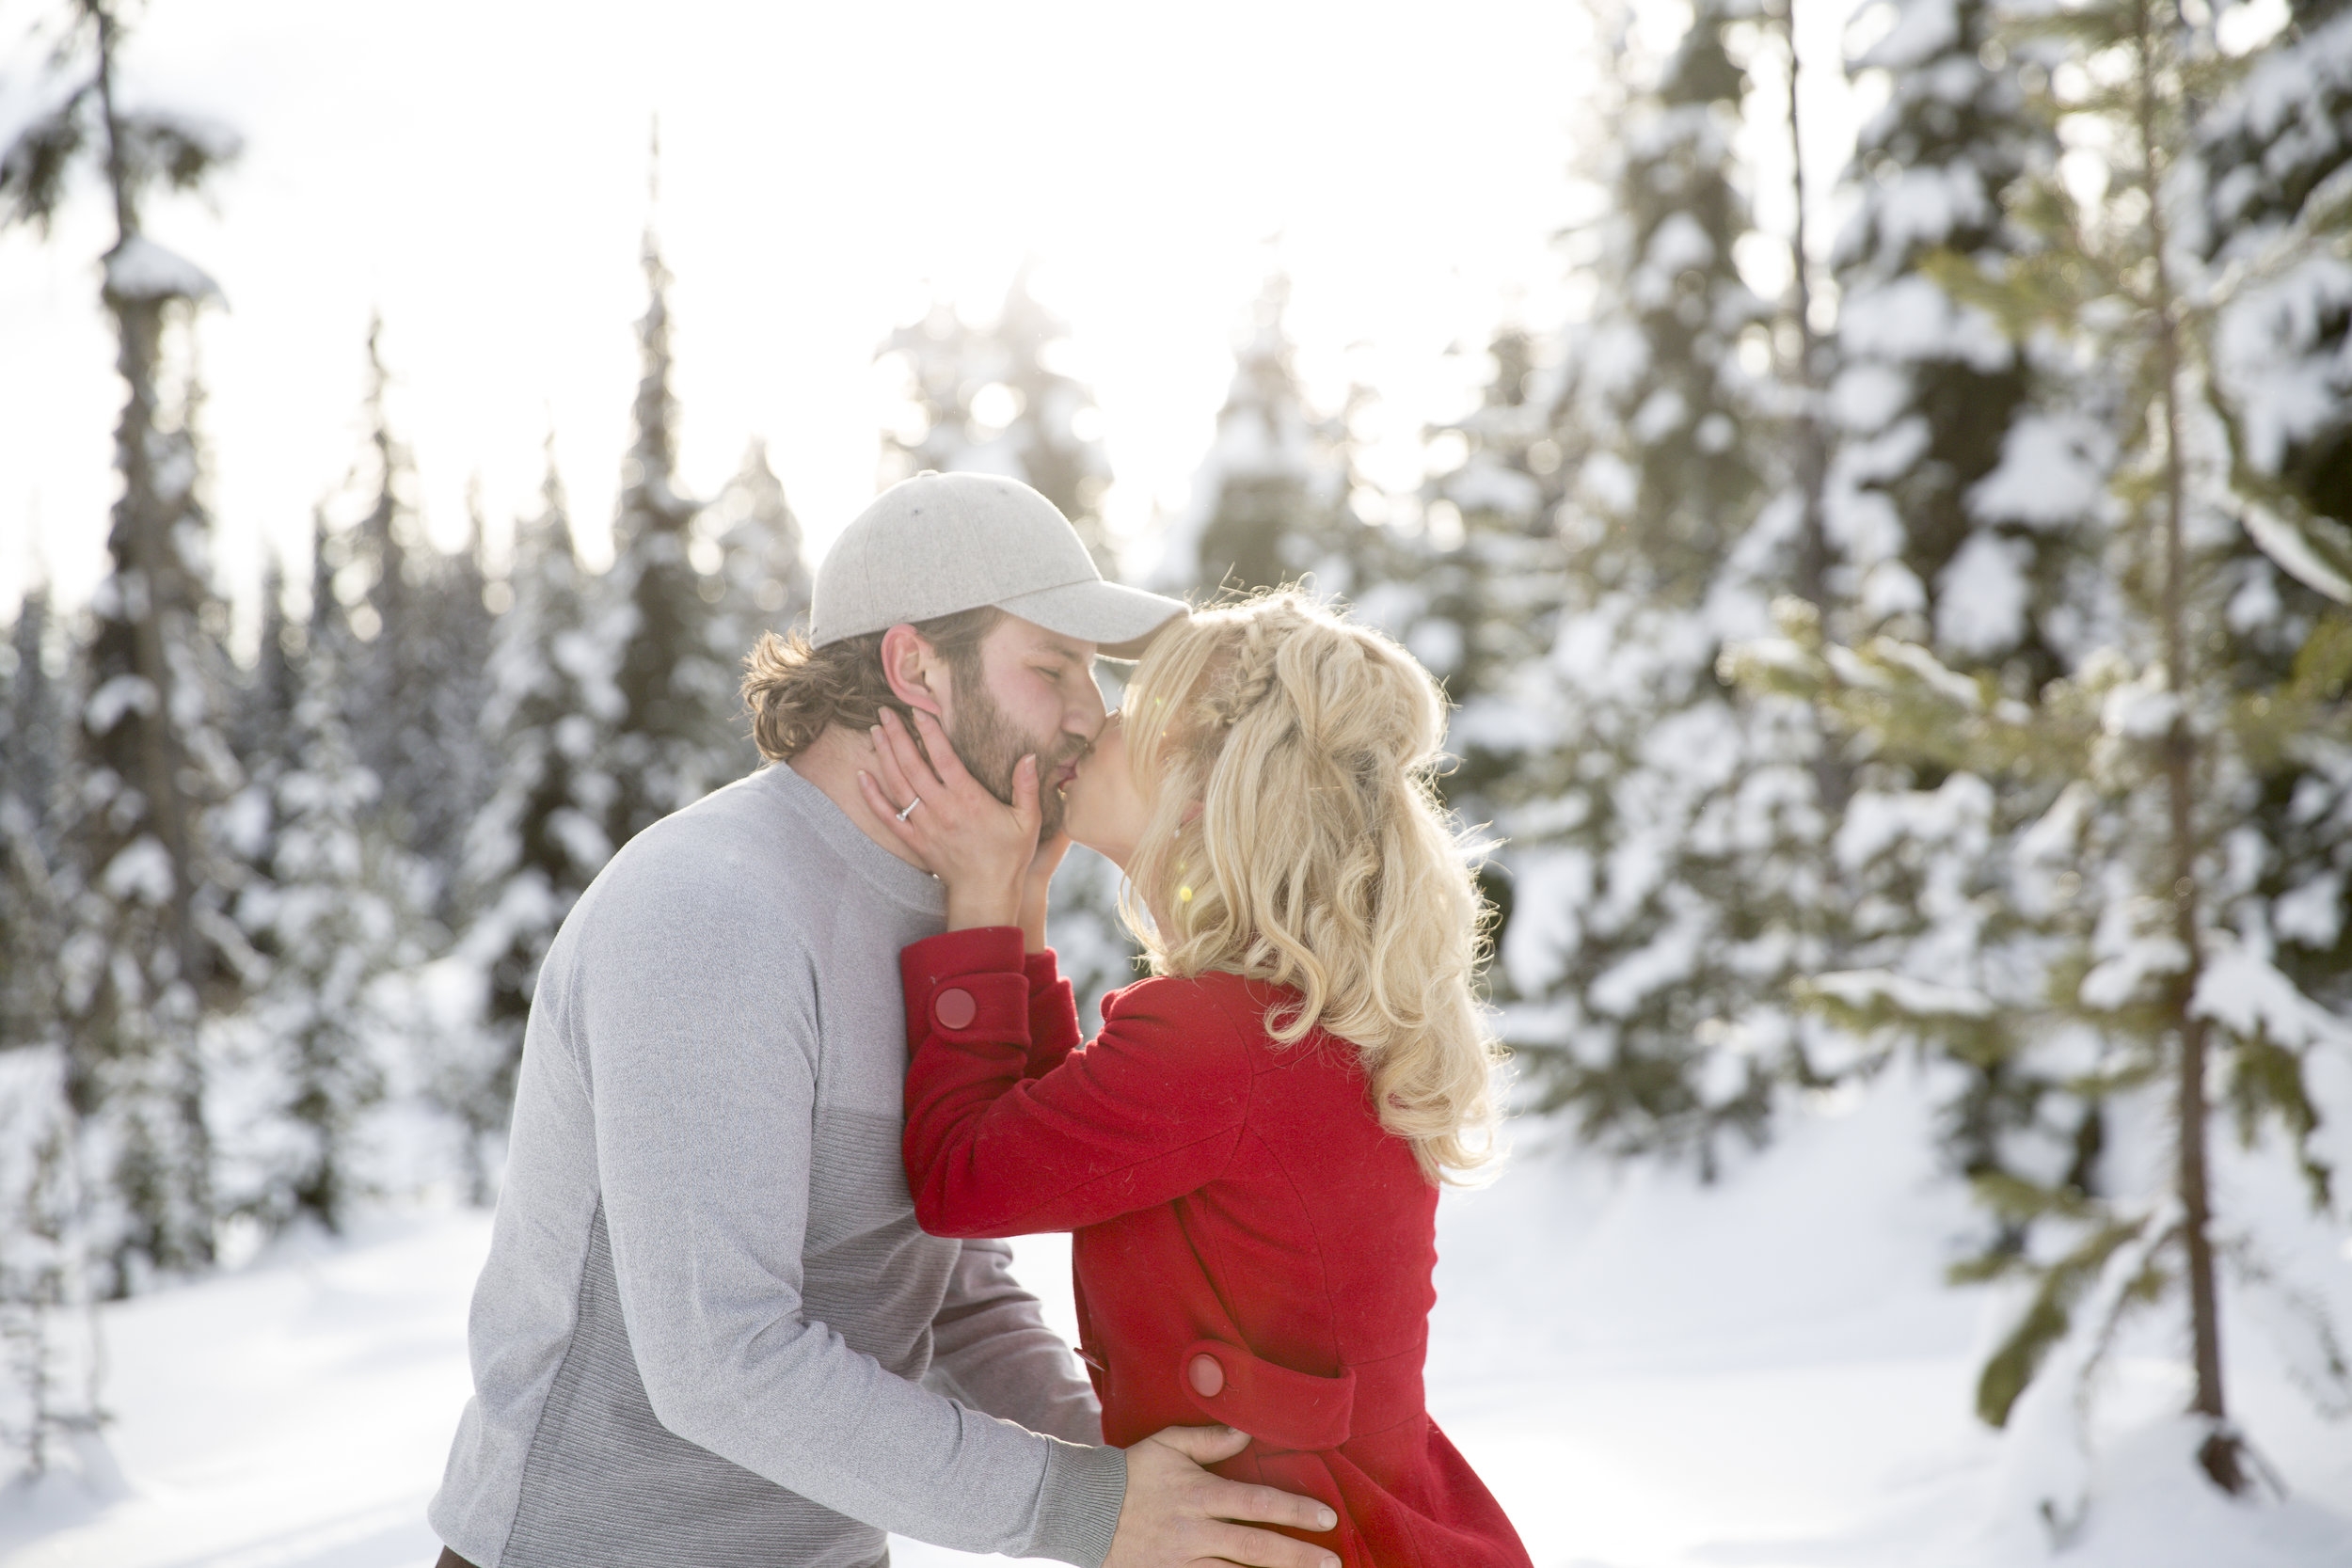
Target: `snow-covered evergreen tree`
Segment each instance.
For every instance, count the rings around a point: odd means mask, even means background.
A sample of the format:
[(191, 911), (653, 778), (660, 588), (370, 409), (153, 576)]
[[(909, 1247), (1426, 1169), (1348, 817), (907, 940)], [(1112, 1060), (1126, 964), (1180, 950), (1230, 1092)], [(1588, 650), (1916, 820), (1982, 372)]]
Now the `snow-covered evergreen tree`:
[[(2292, 1256), (2233, 1220), (2210, 1173), (2219, 1095), (2253, 1161), (2282, 1158), (2326, 1203), (2331, 1173), (2312, 1139), (2323, 1111), (2309, 1063), (2352, 1043), (2341, 1012), (2343, 966), (2327, 964), (2346, 915), (2340, 851), (2352, 819), (2352, 617), (2279, 574), (2241, 531), (2267, 489), (2234, 441), (2226, 352), (2231, 290), (2171, 229), (2197, 193), (2233, 188), (2224, 138), (2200, 134), (2201, 114), (2245, 115), (2211, 38), (2141, 0), (2113, 0), (2069, 15), (2064, 32), (2012, 35), (2049, 64), (2078, 62), (2089, 39), (2111, 49), (2108, 81), (2052, 71), (2041, 112), (2113, 148), (2117, 184), (2087, 209), (2050, 174), (2029, 175), (2009, 205), (2042, 243), (2021, 255), (1942, 266), (1946, 289), (2000, 319), (2015, 338), (2059, 341), (2083, 371), (2072, 390), (2084, 450), (2103, 453), (2101, 568), (2116, 605), (2105, 645), (2031, 698), (1954, 672), (1918, 642), (1824, 643), (1811, 610), (1787, 612), (1788, 636), (1740, 657), (1749, 680), (1815, 694), (1886, 756), (1945, 772), (1946, 832), (1901, 824), (1944, 915), (1928, 934), (1812, 984), (1814, 1001), (1851, 1029), (1927, 1043), (2007, 1082), (2011, 1102), (1976, 1186), (2004, 1225), (1964, 1275), (2010, 1281), (2020, 1309), (1982, 1370), (1978, 1407), (1994, 1424), (2070, 1426), (2122, 1318), (2133, 1309), (2185, 1294), (2194, 1418), (2204, 1428), (2199, 1459), (2217, 1485), (2239, 1491), (2250, 1473), (2224, 1394), (2220, 1320), (2225, 1294), (2269, 1301), (2299, 1373), (2340, 1402), (2352, 1389), (2336, 1328), (2312, 1312)], [(2342, 245), (2342, 217), (2290, 238), (2276, 276)], [(2080, 1519), (2079, 1476), (2042, 1478), (2053, 1522)], [(2059, 452), (2020, 481), (2076, 490), (2079, 458)]]
[(650, 300), (638, 327), (642, 372), (632, 411), (632, 443), (624, 464), (614, 534), (616, 560), (599, 586), (596, 635), (618, 652), (613, 675), (624, 707), (608, 736), (607, 768), (616, 786), (607, 831), (615, 848), (645, 827), (752, 769), (757, 754), (734, 717), (739, 706), (737, 659), (714, 654), (703, 578), (691, 557), (692, 525), (702, 506), (676, 488), (676, 402), (673, 389), (668, 274), (649, 226), (642, 255)]
[(64, 690), (47, 668), (52, 622), (46, 587), (35, 587), (22, 601), (6, 653), (0, 657), (0, 1050), (58, 1042), (61, 1022), (56, 957), (63, 939), (67, 868), (63, 835), (66, 803), (58, 793), (68, 773), (72, 740)]
[(1269, 274), (1237, 345), (1234, 372), (1209, 451), (1196, 472), (1187, 509), (1168, 527), (1154, 581), (1165, 590), (1211, 596), (1227, 588), (1243, 592), (1295, 580), (1332, 553), (1332, 539), (1347, 499), (1347, 468), (1333, 421), (1310, 410), (1299, 380), (1284, 319), (1290, 294), (1289, 277), (1279, 270)]
[(1011, 281), (994, 321), (976, 327), (947, 301), (937, 302), (924, 319), (893, 331), (877, 357), (897, 356), (908, 374), (904, 407), (897, 422), (882, 432), (882, 484), (927, 470), (992, 472), (1020, 479), (1046, 496), (1070, 518), (1105, 576), (1119, 576), (1103, 520), (1102, 502), (1111, 476), (1091, 389), (1068, 371), (1069, 327), (1031, 293), (1032, 267), (1025, 265)]
[(482, 1030), (476, 1037), (444, 1043), (430, 1068), (429, 1092), (468, 1131), (467, 1161), (477, 1202), (489, 1199), (499, 1140), (508, 1125), (523, 1033), (541, 961), (564, 914), (613, 851), (607, 831), (616, 786), (603, 769), (606, 733), (624, 709), (612, 675), (612, 649), (589, 630), (567, 510), (550, 437), (540, 511), (518, 525), (508, 582), (512, 603), (495, 624), (481, 724), (481, 745), (501, 761), (496, 789), (469, 830), (459, 893), (464, 919), (455, 956), (482, 976)]
[(273, 552), (264, 567), (256, 659), (238, 694), (235, 747), (248, 785), (284, 755), (299, 683), (296, 666), (302, 632), (289, 621), (284, 602), (285, 579), (282, 561)]
[(484, 562), (484, 529), (477, 485), (469, 499), (468, 538), (454, 553), (432, 552), (416, 597), (416, 634), (411, 641), (411, 661), (424, 692), (423, 714), (437, 768), (431, 817), (439, 856), (433, 863), (436, 913), (446, 918), (452, 908), (466, 833), (493, 788), (497, 758), (481, 745), (480, 718), (487, 695), (486, 670), (495, 618), (486, 599), (488, 581)]
[(367, 341), (368, 381), (363, 404), (364, 447), (348, 486), (365, 508), (349, 527), (328, 532), (323, 544), (334, 573), (329, 619), (317, 624), (343, 677), (345, 721), (360, 764), (379, 781), (380, 796), (373, 811), (387, 840), (407, 853), (429, 879), (437, 901), (446, 896), (466, 827), (487, 787), (473, 735), (489, 617), (483, 604), (478, 531), (470, 548), (453, 560), (433, 547), (415, 511), (413, 458), (394, 429), (388, 404), (390, 387), (380, 317), (372, 320)]
[[(1885, 81), (1889, 100), (1862, 129), (1846, 182), (1858, 202), (1836, 248), (1838, 370), (1826, 404), (1841, 442), (1830, 472), (1825, 515), (1850, 598), (1822, 607), (1829, 624), (1909, 637), (1946, 657), (2003, 672), (2010, 690), (2029, 694), (2076, 661), (2113, 617), (2096, 562), (2103, 499), (2101, 444), (2076, 405), (2064, 351), (2012, 339), (1993, 312), (1946, 287), (1947, 267), (1990, 268), (2043, 247), (2007, 205), (2029, 173), (2046, 175), (2059, 150), (2047, 121), (2031, 111), (1987, 0), (1907, 0), (1852, 67)], [(1844, 772), (1849, 797), (1834, 848), (1852, 964), (1901, 952), (1931, 974), (1967, 970), (1979, 944), (2003, 940), (1988, 869), (2030, 824), (1971, 776), (1948, 779), (1945, 766), (1881, 753)], [(2074, 1150), (2101, 1137), (2095, 1108), (2070, 1101), (2019, 1068), (1990, 1027), (1956, 1062), (1944, 1117), (1947, 1159), (1972, 1180), (2021, 1161), (2090, 1178)], [(2023, 1243), (2022, 1232), (2001, 1221), (1988, 1246), (2000, 1253)]]
[(1561, 356), (1571, 371), (1562, 406), (1568, 483), (1560, 523), (1569, 553), (1565, 600), (1547, 667), (1489, 746), (1518, 748), (1496, 827), (1504, 839), (1511, 907), (1501, 947), (1510, 1032), (1544, 1106), (1571, 1112), (1585, 1134), (1612, 1148), (1688, 1148), (1707, 1170), (1724, 1129), (1762, 1132), (1777, 1081), (1811, 1082), (1835, 1069), (1787, 1000), (1788, 980), (1822, 963), (1830, 942), (1816, 724), (1802, 704), (1739, 702), (1715, 673), (1719, 648), (1763, 626), (1770, 594), (1788, 585), (1802, 509), (1772, 454), (1780, 431), (1740, 363), (1742, 338), (1768, 339), (1769, 310), (1742, 281), (1732, 257), (1752, 226), (1729, 144), (1746, 86), (1724, 38), (1742, 13), (1736, 6), (1705, 4), (1652, 83), (1630, 80), (1597, 266), (1602, 296)]
[[(2204, 199), (2191, 240), (2237, 286), (2220, 304), (2213, 330), (2215, 401), (2230, 436), (2233, 482), (2249, 538), (2236, 546), (2238, 578), (2228, 610), (2244, 685), (2296, 679), (2316, 630), (2321, 596), (2352, 598), (2352, 207), (2342, 195), (2352, 175), (2352, 12), (2336, 0), (2309, 0), (2294, 8), (2288, 35), (2268, 46), (2199, 127), (2197, 170)], [(2274, 856), (2260, 879), (2279, 944), (2275, 961), (2303, 992), (2352, 1017), (2352, 842), (2341, 792), (2308, 777), (2265, 793), (2258, 817)]]
[(2338, 0), (2305, 0), (2293, 8), (2289, 32), (2265, 49), (2247, 75), (2198, 129), (2194, 167), (2201, 188), (2187, 237), (2211, 265), (2237, 271), (2217, 322), (2215, 372), (2230, 424), (2249, 527), (2290, 573), (2339, 594), (2352, 580), (2352, 260), (2344, 242), (2346, 168), (2352, 166), (2352, 13)]
[[(1557, 633), (1567, 559), (1558, 522), (1568, 467), (1566, 447), (1582, 434), (1562, 424), (1563, 371), (1555, 364), (1538, 363), (1538, 339), (1523, 327), (1511, 323), (1495, 331), (1486, 350), (1492, 368), (1474, 411), (1432, 434), (1445, 465), (1426, 484), (1425, 506), (1438, 520), (1424, 527), (1417, 546), (1382, 571), (1383, 581), (1352, 589), (1360, 611), (1398, 628), (1409, 647), (1442, 681), (1458, 709), (1448, 740), (1461, 764), (1443, 780), (1450, 804), (1482, 821), (1490, 814), (1489, 791), (1549, 738), (1526, 721), (1544, 706), (1544, 658)], [(1419, 597), (1408, 610), (1388, 606), (1408, 595)], [(1498, 880), (1489, 893), (1507, 895)]]
[(764, 631), (783, 631), (806, 615), (812, 595), (813, 573), (804, 557), (803, 530), (770, 463), (766, 442), (752, 441), (738, 471), (696, 525), (720, 553), (720, 570), (705, 586), (706, 594), (715, 596), (708, 625), (712, 654), (731, 666), (739, 664)]
[[(2036, 689), (2084, 649), (2080, 583), (2071, 579), (2098, 479), (2067, 408), (2037, 406), (2030, 349), (2013, 342), (1985, 309), (1952, 299), (1931, 264), (1949, 256), (1986, 265), (2039, 243), (2007, 216), (2002, 198), (2029, 167), (2046, 167), (2058, 150), (2049, 132), (2035, 121), (1994, 33), (1989, 0), (1905, 0), (1886, 35), (1853, 61), (1857, 71), (1883, 73), (1891, 97), (1861, 131), (1849, 183), (1860, 201), (1837, 248), (1840, 370), (1831, 401), (1845, 439), (1832, 478), (1832, 527), (1854, 573), (1860, 618), (1923, 637), (1947, 657), (1979, 665), (2015, 661), (2022, 690)], [(2047, 484), (2054, 467), (2074, 474), (2072, 487)]]
[(87, 1243), (77, 1158), (78, 1128), (65, 1088), (65, 1058), (61, 1044), (54, 1040), (0, 1051), (0, 1451), (20, 1455), (22, 1475), (38, 1479), (59, 1458), (96, 1433), (102, 1420), (96, 1394), (101, 1364), (86, 1250)]
[(345, 682), (326, 621), (333, 612), (323, 528), (314, 531), (313, 628), (298, 664), (285, 745), (268, 776), (266, 876), (243, 890), (236, 913), (267, 963), (266, 978), (239, 1017), (216, 1031), (208, 1097), (222, 1209), (277, 1230), (303, 1217), (338, 1231), (363, 1186), (354, 1176), (354, 1141), (360, 1117), (384, 1092), (383, 1041), (368, 991), (372, 983), (403, 957), (402, 858), (369, 832), (379, 785), (357, 756), (343, 715)]
[(211, 1259), (210, 1176), (197, 1038), (199, 1019), (237, 991), (236, 934), (221, 907), (228, 866), (212, 843), (207, 809), (234, 789), (235, 766), (224, 731), (227, 662), (217, 637), (225, 620), (209, 582), (193, 382), (174, 341), (196, 309), (219, 293), (211, 277), (145, 232), (146, 200), (160, 188), (193, 190), (239, 149), (234, 133), (189, 116), (125, 105), (119, 89), (124, 8), (114, 0), (76, 0), (51, 57), (58, 96), (0, 155), (0, 194), (10, 220), (46, 230), (80, 165), (93, 168), (114, 215), (115, 240), (106, 256), (101, 300), (115, 327), (125, 400), (116, 431), (115, 463), (121, 483), (109, 535), (109, 572), (94, 595), (76, 721), (82, 774), (72, 837), (79, 876), (61, 966), (72, 1027), (70, 1090), (103, 1195), (101, 1241), (111, 1291), (130, 1290), (149, 1268), (198, 1267)]
[(94, 1430), (96, 1360), (88, 1307), (89, 1275), (80, 1187), (77, 1119), (65, 1093), (66, 1044), (56, 957), (64, 936), (70, 868), (63, 860), (61, 783), (68, 773), (70, 726), (64, 690), (47, 669), (51, 626), (47, 589), (36, 586), (21, 603), (0, 673), (0, 1448), (21, 1453), (24, 1472), (38, 1477), (51, 1465), (56, 1445)]

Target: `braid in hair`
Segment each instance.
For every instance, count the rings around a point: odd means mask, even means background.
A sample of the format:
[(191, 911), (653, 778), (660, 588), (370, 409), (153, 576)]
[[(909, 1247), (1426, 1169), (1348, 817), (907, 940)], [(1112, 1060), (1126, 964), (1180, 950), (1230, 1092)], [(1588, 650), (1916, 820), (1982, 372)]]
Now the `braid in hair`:
[(1212, 713), (1220, 726), (1229, 729), (1264, 699), (1277, 681), (1277, 649), (1269, 617), (1261, 615), (1245, 622), (1243, 650), (1234, 666), (1232, 685), (1223, 698), (1213, 705)]

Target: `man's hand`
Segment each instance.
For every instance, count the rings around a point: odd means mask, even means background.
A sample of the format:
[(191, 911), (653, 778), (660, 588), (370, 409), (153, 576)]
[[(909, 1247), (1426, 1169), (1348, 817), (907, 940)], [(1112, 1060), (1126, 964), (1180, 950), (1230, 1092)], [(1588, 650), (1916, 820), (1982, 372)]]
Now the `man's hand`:
[(1201, 1467), (1240, 1454), (1249, 1442), (1247, 1434), (1221, 1427), (1169, 1427), (1126, 1449), (1127, 1488), (1115, 1538), (1103, 1568), (1180, 1568), (1198, 1563), (1246, 1565), (1249, 1568), (1340, 1568), (1340, 1560), (1326, 1548), (1235, 1521), (1254, 1521), (1321, 1532), (1336, 1528), (1336, 1515), (1323, 1503), (1268, 1487), (1227, 1481)]

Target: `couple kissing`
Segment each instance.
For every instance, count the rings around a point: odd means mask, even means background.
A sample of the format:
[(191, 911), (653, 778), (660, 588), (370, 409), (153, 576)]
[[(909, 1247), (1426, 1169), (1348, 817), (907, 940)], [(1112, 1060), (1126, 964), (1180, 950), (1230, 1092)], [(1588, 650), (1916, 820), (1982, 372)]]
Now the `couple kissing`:
[[(860, 1567), (886, 1562), (888, 1531), (961, 1549), (1114, 1568), (1226, 1562), (1266, 1568), (1528, 1568), (1502, 1511), (1426, 1414), (1422, 1387), (1438, 1182), (1482, 1160), (1494, 1054), (1471, 994), (1479, 904), (1429, 783), (1442, 743), (1443, 694), (1393, 641), (1289, 593), (1201, 610), (1105, 581), (1052, 502), (1008, 478), (927, 474), (892, 487), (848, 527), (819, 567), (809, 631), (761, 640), (744, 686), (765, 767), (636, 836), (580, 897), (541, 967), (526, 1033), (504, 1186), (469, 1325), (473, 1385), (430, 1516), (449, 1568)], [(1050, 880), (1073, 840), (1113, 860), (1151, 976), (1106, 997), (1090, 1040), (1046, 939)], [(1073, 1356), (1012, 1275), (1008, 1236), (1071, 1232), (1081, 1338)], [(1134, 659), (1120, 714), (1104, 714), (1095, 659)]]

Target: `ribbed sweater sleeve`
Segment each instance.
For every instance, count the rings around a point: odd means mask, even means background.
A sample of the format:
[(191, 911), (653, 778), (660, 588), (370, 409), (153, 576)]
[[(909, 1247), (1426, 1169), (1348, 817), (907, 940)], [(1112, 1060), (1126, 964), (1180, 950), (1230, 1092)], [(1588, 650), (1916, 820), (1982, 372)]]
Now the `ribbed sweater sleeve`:
[(889, 1530), (974, 1552), (1048, 1557), (1091, 1568), (1106, 1553), (1124, 1490), (1124, 1460), (1118, 1450), (1064, 1444), (976, 1411), (893, 1374), (803, 1309), (802, 1271), (816, 1148), (817, 993), (810, 964), (743, 921), (648, 918), (612, 923), (618, 936), (580, 963), (577, 1050), (593, 1101), (597, 1168), (622, 1314), (654, 1415), (675, 1433), (825, 1507)]

